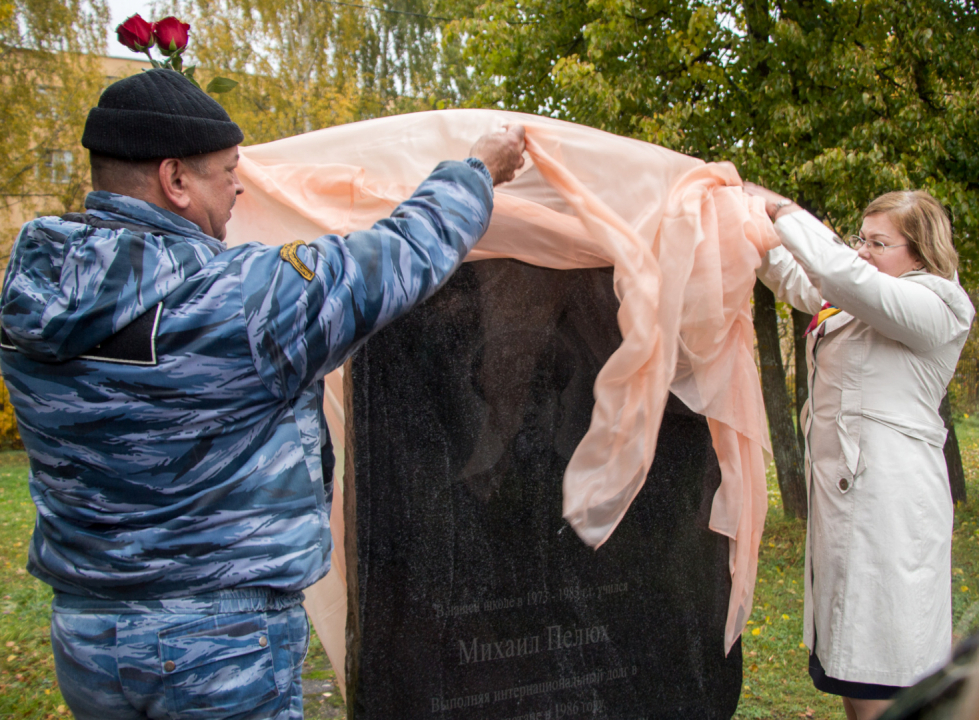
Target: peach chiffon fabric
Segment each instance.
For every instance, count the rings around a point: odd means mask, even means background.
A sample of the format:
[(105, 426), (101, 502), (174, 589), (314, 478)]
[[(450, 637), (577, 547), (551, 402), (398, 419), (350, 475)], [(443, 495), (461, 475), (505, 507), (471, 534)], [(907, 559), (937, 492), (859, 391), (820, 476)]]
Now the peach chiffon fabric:
[[(723, 478), (713, 500), (710, 528), (729, 538), (732, 587), (724, 641), (726, 653), (742, 631), (750, 613), (760, 539), (767, 507), (765, 471), (770, 453), (767, 425), (755, 362), (749, 300), (762, 256), (779, 242), (759, 200), (742, 194), (740, 177), (730, 163), (709, 164), (646, 143), (547, 118), (489, 110), (449, 110), (399, 116), (336, 127), (241, 150), (239, 175), (247, 191), (238, 200), (229, 229), (229, 244), (255, 241), (275, 245), (366, 228), (395, 209), (442, 159), (464, 159), (476, 137), (519, 122), (527, 128), (527, 162), (514, 181), (497, 188), (491, 227), (466, 261), (506, 257), (556, 269), (613, 266), (622, 343), (597, 376), (591, 425), (568, 465), (564, 478), (564, 515), (583, 541), (597, 548), (611, 535), (644, 483), (653, 458), (667, 396), (671, 390), (693, 410), (707, 417)], [(346, 598), (341, 477), (337, 478), (331, 521), (335, 546), (330, 574), (307, 591), (306, 607), (344, 688)], [(342, 385), (338, 371), (327, 377), (326, 416), (336, 447), (344, 447)]]

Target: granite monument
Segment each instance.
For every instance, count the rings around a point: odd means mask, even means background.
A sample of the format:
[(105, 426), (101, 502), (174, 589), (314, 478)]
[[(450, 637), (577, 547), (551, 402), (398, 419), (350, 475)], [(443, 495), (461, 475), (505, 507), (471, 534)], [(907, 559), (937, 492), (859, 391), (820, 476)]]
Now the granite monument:
[(711, 501), (721, 477), (706, 421), (671, 396), (663, 421), (656, 458), (645, 485), (612, 537), (596, 551), (586, 546), (562, 518), (562, 473), (589, 425), (596, 374), (620, 342), (611, 269), (556, 271), (506, 259), (466, 263), (440, 293), (369, 340), (348, 366), (345, 506), (348, 597), (347, 646), (348, 716), (353, 720), (505, 720), (729, 718), (737, 707), (742, 678), (740, 642), (725, 657), (723, 641), (730, 583), (727, 539), (708, 530)]

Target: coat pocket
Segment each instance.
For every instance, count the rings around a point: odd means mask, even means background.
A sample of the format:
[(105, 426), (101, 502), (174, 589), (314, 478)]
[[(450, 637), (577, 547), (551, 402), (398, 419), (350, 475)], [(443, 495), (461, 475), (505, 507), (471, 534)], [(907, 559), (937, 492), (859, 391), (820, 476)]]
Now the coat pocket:
[(174, 717), (219, 719), (247, 711), (279, 695), (275, 682), (272, 651), (265, 614), (261, 612), (210, 616), (165, 630), (159, 634), (160, 661), (168, 712)]
[(864, 360), (866, 353), (866, 339), (845, 340), (841, 353), (842, 361), (840, 379), (841, 396), (840, 401), (840, 409), (836, 416), (837, 434), (840, 445), (841, 455), (836, 481), (837, 488), (840, 493), (845, 494), (851, 490), (857, 478), (865, 470), (865, 460), (862, 456), (860, 444), (861, 440), (861, 415), (863, 387)]
[[(839, 476), (837, 486), (840, 491), (845, 494), (852, 486), (854, 481), (865, 468), (859, 441), (860, 434), (859, 429), (859, 418), (845, 418), (841, 412), (836, 416), (837, 434), (841, 448), (841, 461), (837, 472)], [(851, 432), (856, 425), (856, 433)]]

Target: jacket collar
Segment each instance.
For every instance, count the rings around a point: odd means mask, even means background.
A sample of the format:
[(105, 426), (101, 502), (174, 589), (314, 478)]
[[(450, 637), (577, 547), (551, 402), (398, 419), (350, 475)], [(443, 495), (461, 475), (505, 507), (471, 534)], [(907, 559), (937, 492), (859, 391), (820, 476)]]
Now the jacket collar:
[(854, 316), (844, 311), (842, 311), (827, 319), (823, 324), (821, 331), (820, 336), (824, 337), (829, 334), (835, 332), (854, 320)]
[(918, 276), (928, 275), (931, 274), (924, 270), (911, 270), (898, 277), (902, 278), (906, 278)]
[(139, 224), (158, 229), (166, 234), (193, 238), (204, 243), (217, 253), (223, 252), (227, 249), (224, 243), (204, 233), (198, 225), (178, 215), (149, 202), (128, 196), (104, 191), (93, 191), (86, 196), (85, 206), (93, 215), (107, 220), (134, 221)]

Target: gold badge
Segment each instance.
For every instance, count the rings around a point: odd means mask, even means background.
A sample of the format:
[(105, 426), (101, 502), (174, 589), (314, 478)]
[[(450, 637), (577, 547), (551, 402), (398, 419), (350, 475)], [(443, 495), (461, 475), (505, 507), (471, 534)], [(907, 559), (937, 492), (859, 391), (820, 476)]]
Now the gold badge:
[(306, 245), (303, 241), (298, 240), (280, 247), (280, 257), (294, 267), (297, 272), (307, 281), (311, 281), (314, 277), (314, 272), (298, 258), (296, 251), (297, 247)]

